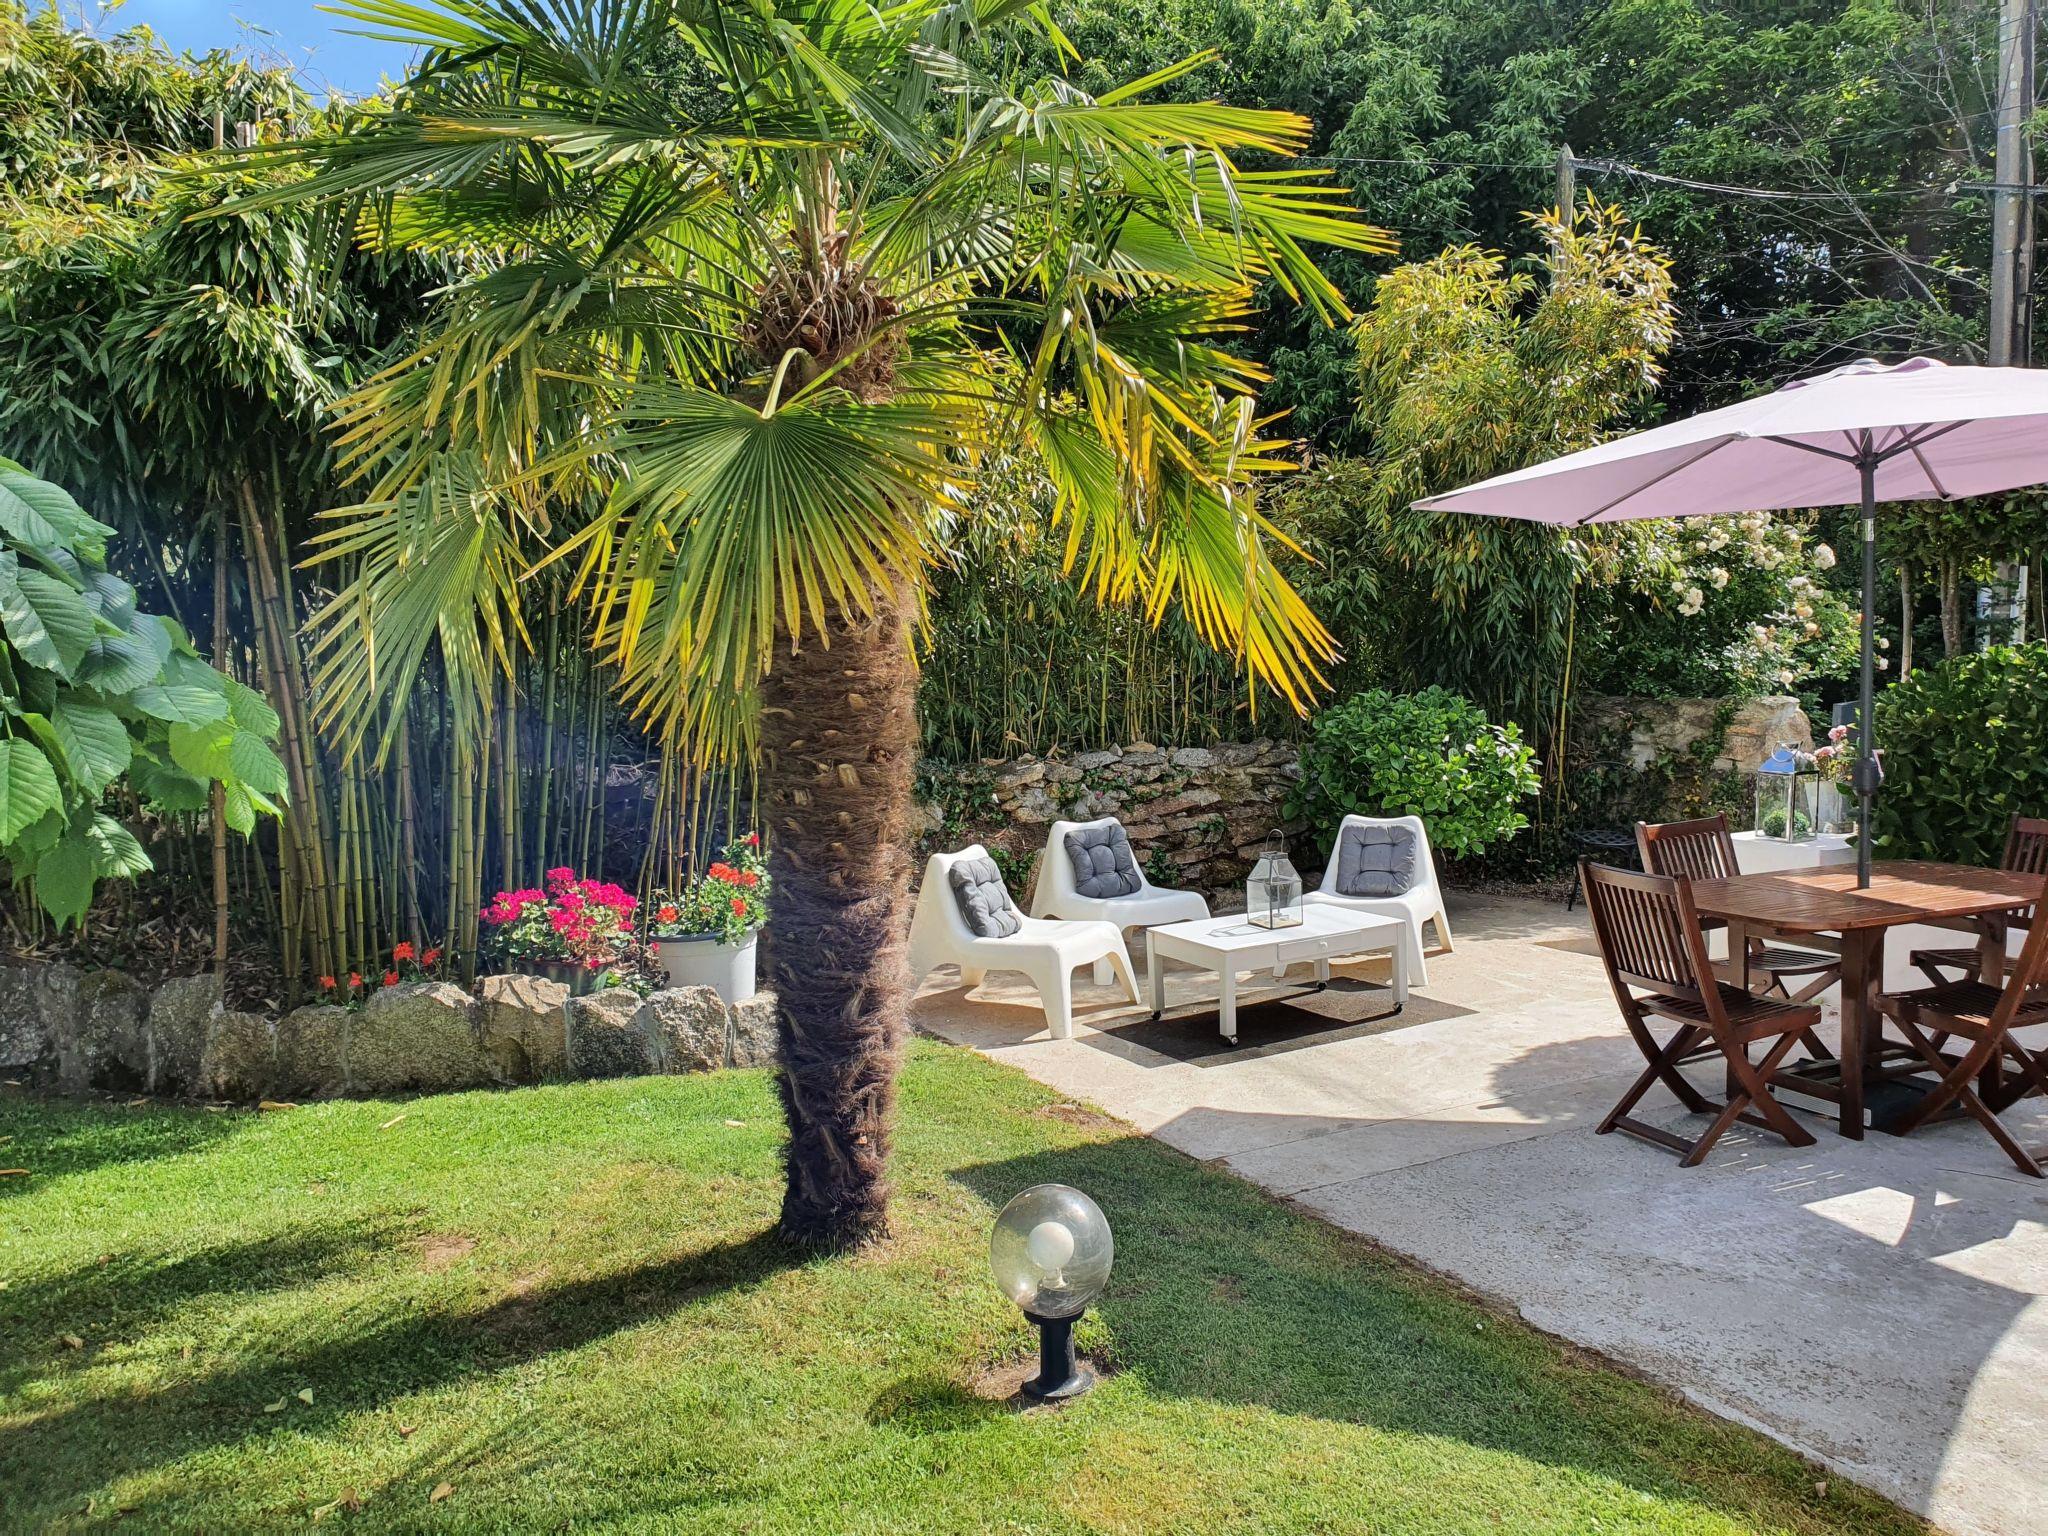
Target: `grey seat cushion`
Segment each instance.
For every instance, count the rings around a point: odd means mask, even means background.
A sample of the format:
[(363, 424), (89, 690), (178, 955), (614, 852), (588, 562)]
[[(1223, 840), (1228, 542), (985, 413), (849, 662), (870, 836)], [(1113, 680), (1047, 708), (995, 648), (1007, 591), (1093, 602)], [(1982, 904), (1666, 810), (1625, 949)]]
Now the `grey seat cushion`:
[(993, 858), (985, 856), (956, 860), (949, 869), (949, 880), (957, 905), (970, 931), (980, 938), (1006, 938), (1020, 931), (1023, 918), (1011, 898)]
[(1076, 891), (1083, 898), (1102, 900), (1134, 895), (1142, 888), (1142, 881), (1127, 835), (1119, 823), (1111, 822), (1106, 824), (1079, 828), (1065, 834), (1065, 844), (1074, 874)]
[(1418, 846), (1413, 829), (1405, 826), (1349, 826), (1341, 830), (1337, 855), (1336, 890), (1343, 895), (1372, 898), (1385, 898), (1401, 895), (1418, 883)]

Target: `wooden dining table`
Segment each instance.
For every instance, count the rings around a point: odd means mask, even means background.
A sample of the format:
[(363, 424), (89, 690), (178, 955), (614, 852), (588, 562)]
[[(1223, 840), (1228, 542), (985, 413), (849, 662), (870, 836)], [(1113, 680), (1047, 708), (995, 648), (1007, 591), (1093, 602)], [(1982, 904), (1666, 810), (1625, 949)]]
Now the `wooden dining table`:
[(1869, 887), (1859, 890), (1853, 866), (1754, 874), (1692, 881), (1693, 900), (1701, 918), (1718, 918), (1727, 924), (1731, 979), (1748, 989), (1748, 939), (1772, 935), (1842, 957), (1840, 1040), (1836, 1057), (1780, 1068), (1772, 1086), (1837, 1104), (1841, 1135), (1861, 1140), (1872, 1092), (1916, 1075), (1926, 1065), (1903, 1046), (1886, 1050), (1876, 1001), (1883, 986), (1885, 941), (1889, 929), (1915, 924), (1977, 931), (1981, 978), (1998, 985), (2002, 980), (2003, 930), (1985, 920), (2038, 902), (2042, 892), (2042, 876), (1921, 860), (1873, 860)]

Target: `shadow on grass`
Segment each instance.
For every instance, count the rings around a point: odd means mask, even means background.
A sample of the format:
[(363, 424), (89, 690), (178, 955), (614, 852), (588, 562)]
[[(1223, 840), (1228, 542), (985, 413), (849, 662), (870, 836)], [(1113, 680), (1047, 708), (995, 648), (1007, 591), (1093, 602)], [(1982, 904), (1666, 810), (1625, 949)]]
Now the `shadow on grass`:
[[(278, 1427), (260, 1411), (265, 1402), (311, 1387), (315, 1403), (291, 1414), (294, 1431), (317, 1433), (340, 1419), (420, 1391), (481, 1377), (657, 1319), (695, 1302), (758, 1284), (807, 1260), (771, 1231), (676, 1258), (513, 1294), (473, 1311), (413, 1311), (358, 1332), (306, 1342), (288, 1337), (257, 1344), (229, 1369), (200, 1374), (160, 1389), (98, 1397), (0, 1430), (0, 1482), (21, 1511), (53, 1511), (57, 1501), (73, 1495), (79, 1467), (91, 1466), (94, 1479), (109, 1482), (206, 1450), (256, 1439)], [(232, 1273), (237, 1289), (294, 1284), (358, 1246), (350, 1232), (303, 1229), (275, 1265), (261, 1263), (262, 1242), (167, 1265), (155, 1277), (167, 1284), (158, 1309), (175, 1307), (180, 1284), (191, 1294)], [(89, 1284), (77, 1274), (53, 1283), (49, 1303), (62, 1285)]]
[(0, 1385), (0, 1394), (12, 1392), (40, 1372), (34, 1360), (55, 1340), (90, 1319), (94, 1349), (135, 1339), (194, 1300), (211, 1295), (245, 1296), (310, 1284), (332, 1273), (358, 1267), (364, 1260), (400, 1241), (407, 1229), (392, 1221), (358, 1221), (343, 1227), (308, 1225), (177, 1256), (123, 1254), (32, 1280), (14, 1282), (0, 1297)]
[[(1791, 1506), (1810, 1506), (1814, 1469), (1765, 1437), (1674, 1401), (1671, 1395), (1577, 1356), (1566, 1346), (1496, 1315), (1359, 1240), (1143, 1138), (1132, 1136), (960, 1169), (953, 1175), (996, 1210), (1023, 1188), (1045, 1182), (1069, 1183), (1094, 1195), (1114, 1224), (1116, 1269), (1096, 1312), (1111, 1332), (1114, 1364), (1158, 1392), (1364, 1425), (1392, 1433), (1437, 1437), (1593, 1475), (1660, 1497), (1687, 1501), (1744, 1520), (1785, 1518)], [(1830, 1513), (1856, 1509), (1861, 1533), (1925, 1532), (1926, 1526), (1875, 1496), (1838, 1483)]]
[(0, 1135), (9, 1138), (0, 1148), (0, 1166), (28, 1168), (28, 1175), (0, 1179), (0, 1200), (31, 1194), (52, 1177), (78, 1175), (121, 1164), (153, 1161), (194, 1153), (237, 1134), (250, 1119), (248, 1115), (156, 1106), (138, 1107), (126, 1113), (103, 1102), (38, 1099), (11, 1095), (0, 1097)]

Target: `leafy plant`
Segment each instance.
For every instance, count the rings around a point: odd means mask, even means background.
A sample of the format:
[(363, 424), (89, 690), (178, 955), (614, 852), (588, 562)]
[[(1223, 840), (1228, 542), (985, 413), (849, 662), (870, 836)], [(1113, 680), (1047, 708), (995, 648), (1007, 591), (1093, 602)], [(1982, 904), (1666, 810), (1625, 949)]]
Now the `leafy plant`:
[(421, 657), (438, 646), (448, 691), (487, 699), (522, 645), (521, 575), (563, 561), (624, 699), (674, 746), (725, 760), (758, 755), (762, 813), (776, 829), (777, 914), (800, 936), (774, 957), (792, 1138), (784, 1234), (822, 1247), (857, 1247), (885, 1231), (887, 1124), (905, 974), (890, 943), (906, 902), (917, 686), (910, 630), (983, 470), (1017, 454), (1044, 476), (1064, 566), (1098, 601), (1186, 617), (1199, 636), (1300, 709), (1336, 647), (1276, 564), (1285, 544), (1257, 506), (1256, 483), (1292, 462), (1256, 407), (1261, 372), (1231, 350), (1261, 289), (1286, 294), (1327, 323), (1349, 308), (1306, 249), (1391, 250), (1319, 170), (1265, 168), (1308, 147), (1310, 124), (1288, 112), (1154, 99), (1207, 54), (1091, 94), (1025, 56), (1027, 44), (1072, 55), (1043, 5), (777, 0), (742, 6), (352, 0), (344, 14), (418, 50), (414, 75), (341, 132), (248, 151), (241, 168), (312, 174), (227, 205), (233, 214), (316, 198), (348, 211), (364, 244), (450, 258), (456, 270), (415, 350), (363, 384), (341, 407), (343, 461), (369, 492), (324, 545), (356, 573), (312, 620), (328, 723), (359, 741), (415, 689)]
[(756, 834), (750, 833), (726, 846), (722, 859), (711, 863), (705, 873), (674, 897), (658, 892), (651, 902), (650, 936), (657, 938), (714, 934), (722, 944), (738, 945), (767, 922), (767, 904), (771, 886)]
[(1921, 669), (1878, 696), (1875, 742), (1881, 744), (1887, 774), (1874, 806), (1876, 846), (1887, 856), (1936, 858), (1990, 866), (1998, 860), (2012, 815), (2048, 816), (2048, 644), (2037, 643), (1964, 654)]
[(1417, 815), (1425, 822), (1433, 848), (1448, 854), (1469, 855), (1514, 835), (1529, 824), (1520, 803), (1539, 789), (1532, 753), (1514, 724), (1494, 725), (1476, 704), (1445, 689), (1433, 687), (1409, 696), (1371, 689), (1316, 717), (1299, 755), (1303, 777), (1289, 799), (1288, 815), (1308, 819), (1328, 845), (1344, 815)]
[(85, 914), (99, 879), (140, 875), (154, 866), (132, 829), (105, 809), (109, 791), (125, 781), (143, 811), (188, 812), (206, 808), (214, 781), (222, 785), (226, 824), (245, 836), (285, 798), (286, 770), (269, 744), (279, 729), (278, 717), (258, 693), (205, 665), (174, 621), (140, 610), (134, 587), (105, 568), (109, 527), (88, 516), (64, 490), (0, 458), (0, 731), (0, 852), (15, 883), (32, 881), (39, 902), (61, 927)]

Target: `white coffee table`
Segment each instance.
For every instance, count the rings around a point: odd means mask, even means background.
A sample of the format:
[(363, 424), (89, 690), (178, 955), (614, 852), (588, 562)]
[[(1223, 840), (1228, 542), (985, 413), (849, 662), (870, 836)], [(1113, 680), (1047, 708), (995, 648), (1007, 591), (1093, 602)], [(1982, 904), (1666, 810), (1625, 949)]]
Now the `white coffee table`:
[(1237, 990), (1239, 972), (1270, 970), (1277, 980), (1291, 964), (1312, 963), (1315, 991), (1327, 985), (1331, 960), (1374, 951), (1390, 951), (1392, 959), (1392, 993), (1396, 1012), (1406, 1004), (1408, 990), (1403, 921), (1310, 904), (1303, 907), (1301, 924), (1271, 929), (1254, 925), (1242, 913), (1176, 923), (1146, 929), (1147, 966), (1152, 1018), (1159, 1019), (1165, 1008), (1162, 960), (1170, 958), (1188, 962), (1218, 975), (1218, 1029), (1225, 1040), (1237, 1044)]

